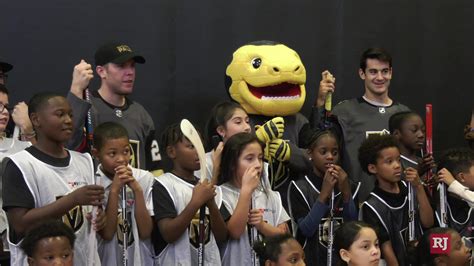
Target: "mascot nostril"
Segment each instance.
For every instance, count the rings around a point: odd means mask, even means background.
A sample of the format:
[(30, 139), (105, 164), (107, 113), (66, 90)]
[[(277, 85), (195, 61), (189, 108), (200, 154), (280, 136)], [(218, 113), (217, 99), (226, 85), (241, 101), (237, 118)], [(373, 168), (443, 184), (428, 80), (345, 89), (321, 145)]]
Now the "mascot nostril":
[[(306, 79), (306, 70), (298, 54), (293, 50), (285, 45), (269, 41), (258, 41), (243, 46), (234, 51), (231, 63), (227, 66), (226, 73), (227, 77), (226, 83), (230, 97), (241, 105), (249, 115), (251, 126), (262, 125), (256, 131), (256, 135), (262, 141), (266, 143), (265, 158), (269, 164), (269, 177), (272, 188), (279, 191), (282, 196), (283, 205), (286, 206), (286, 193), (289, 182), (290, 172), (302, 172), (305, 168), (304, 162), (307, 160), (303, 151), (298, 147), (300, 131), (304, 131), (308, 126), (308, 120), (299, 112), (304, 104), (306, 93), (305, 85)], [(270, 130), (276, 127), (280, 130)]]

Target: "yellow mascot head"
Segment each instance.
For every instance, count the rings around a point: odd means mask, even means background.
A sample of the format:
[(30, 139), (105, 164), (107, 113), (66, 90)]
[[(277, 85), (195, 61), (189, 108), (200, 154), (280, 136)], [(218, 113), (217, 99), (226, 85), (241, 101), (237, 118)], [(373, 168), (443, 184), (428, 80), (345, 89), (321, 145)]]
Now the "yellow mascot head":
[(241, 47), (233, 53), (233, 59), (226, 69), (226, 75), (232, 79), (229, 91), (231, 98), (240, 103), (249, 114), (255, 114), (269, 116), (284, 116), (294, 114), (300, 111), (304, 103), (306, 94), (305, 88), (306, 74), (305, 68), (299, 56), (295, 51), (284, 45), (268, 41), (259, 41)]

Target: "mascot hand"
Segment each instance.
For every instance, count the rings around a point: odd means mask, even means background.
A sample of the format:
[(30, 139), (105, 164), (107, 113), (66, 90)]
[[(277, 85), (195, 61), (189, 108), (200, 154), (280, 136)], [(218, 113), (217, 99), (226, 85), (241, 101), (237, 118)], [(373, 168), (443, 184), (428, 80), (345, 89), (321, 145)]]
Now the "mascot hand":
[(270, 157), (282, 162), (285, 162), (289, 161), (290, 157), (290, 147), (288, 143), (284, 140), (280, 139), (277, 139), (273, 140), (267, 145), (268, 149), (268, 154)]
[(256, 126), (256, 135), (258, 139), (264, 143), (267, 143), (275, 139), (281, 139), (283, 135), (284, 129), (284, 119), (281, 117), (276, 117), (271, 120), (266, 122), (263, 126)]

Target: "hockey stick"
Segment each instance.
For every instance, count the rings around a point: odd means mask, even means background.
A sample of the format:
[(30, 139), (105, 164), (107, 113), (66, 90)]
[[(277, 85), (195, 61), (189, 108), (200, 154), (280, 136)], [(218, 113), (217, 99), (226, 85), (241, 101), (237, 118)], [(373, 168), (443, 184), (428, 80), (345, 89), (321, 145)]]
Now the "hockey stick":
[(127, 199), (126, 186), (125, 184), (122, 188), (122, 211), (121, 215), (123, 227), (122, 229), (123, 237), (123, 246), (122, 255), (123, 265), (126, 266), (128, 265), (128, 254), (127, 250), (128, 246), (128, 237), (129, 225), (127, 217)]
[[(256, 252), (255, 251), (253, 248), (257, 235), (257, 229), (253, 226), (247, 225), (250, 230), (250, 238), (249, 240), (250, 244), (251, 256), (252, 266), (254, 266), (258, 265), (257, 262), (258, 261)], [(255, 206), (253, 194), (252, 192), (251, 204), (250, 209), (253, 209)]]
[(334, 220), (335, 208), (334, 204), (335, 196), (334, 189), (333, 189), (331, 194), (330, 205), (330, 214), (329, 218), (330, 220), (328, 233), (328, 237), (327, 256), (327, 264), (328, 266), (332, 266), (333, 256), (332, 257), (334, 234)]
[[(200, 172), (201, 176), (200, 179), (200, 183), (207, 179), (206, 160), (204, 148), (200, 137), (198, 133), (194, 127), (187, 119), (183, 119), (180, 124), (180, 128), (183, 133), (189, 140), (193, 145), (197, 151), (200, 163)], [(200, 207), (199, 216), (199, 236), (198, 259), (198, 266), (204, 266), (204, 253), (205, 231), (205, 218), (206, 208), (205, 204)]]

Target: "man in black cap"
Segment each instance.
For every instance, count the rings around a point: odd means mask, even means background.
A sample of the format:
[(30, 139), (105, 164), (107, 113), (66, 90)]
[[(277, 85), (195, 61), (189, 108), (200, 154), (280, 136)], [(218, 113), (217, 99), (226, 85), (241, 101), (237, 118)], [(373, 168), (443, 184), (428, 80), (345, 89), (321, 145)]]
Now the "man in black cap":
[(13, 69), (13, 65), (10, 64), (5, 62), (0, 61), (0, 84), (1, 84), (5, 85), (7, 80), (8, 75), (6, 73), (11, 70)]
[(87, 146), (85, 141), (84, 126), (91, 134), (94, 127), (104, 122), (112, 121), (122, 124), (128, 131), (132, 148), (132, 157), (131, 166), (152, 171), (160, 169), (159, 162), (161, 158), (155, 134), (155, 127), (152, 119), (143, 106), (127, 97), (133, 92), (135, 77), (135, 63), (141, 64), (145, 63), (144, 57), (134, 52), (128, 45), (113, 41), (102, 46), (95, 52), (95, 59), (96, 71), (101, 80), (100, 88), (89, 93), (87, 89), (93, 76), (92, 66), (83, 60), (74, 67), (71, 87), (67, 97), (73, 111), (73, 120), (75, 127), (72, 140), (68, 144), (69, 149), (83, 150)]

